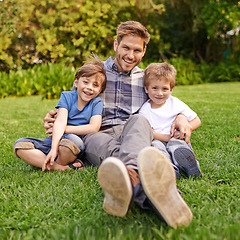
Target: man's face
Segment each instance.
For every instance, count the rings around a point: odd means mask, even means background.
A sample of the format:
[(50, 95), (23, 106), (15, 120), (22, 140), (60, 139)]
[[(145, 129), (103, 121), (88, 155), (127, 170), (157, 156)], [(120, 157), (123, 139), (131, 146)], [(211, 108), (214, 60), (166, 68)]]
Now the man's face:
[(125, 73), (129, 72), (136, 66), (141, 62), (143, 56), (144, 56), (146, 49), (146, 47), (144, 47), (144, 41), (141, 37), (133, 35), (128, 35), (130, 36), (124, 36), (119, 44), (118, 44), (117, 40), (115, 40), (114, 45), (114, 49), (116, 53), (116, 57), (114, 61), (118, 68), (119, 73), (120, 72), (125, 72)]

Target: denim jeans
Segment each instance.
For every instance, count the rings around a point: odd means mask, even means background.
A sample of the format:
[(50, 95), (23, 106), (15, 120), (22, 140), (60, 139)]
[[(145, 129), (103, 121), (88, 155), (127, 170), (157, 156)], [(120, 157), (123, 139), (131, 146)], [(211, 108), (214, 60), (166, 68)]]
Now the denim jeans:
[[(45, 154), (47, 155), (49, 152), (51, 148), (52, 137), (42, 139), (29, 137), (25, 137), (17, 140), (14, 145), (14, 151), (16, 155), (16, 150), (21, 149), (37, 149), (41, 151)], [(59, 145), (67, 147), (72, 151), (74, 155), (78, 156), (79, 158), (83, 155), (85, 147), (84, 143), (80, 137), (74, 134), (63, 134), (63, 135), (60, 141)]]

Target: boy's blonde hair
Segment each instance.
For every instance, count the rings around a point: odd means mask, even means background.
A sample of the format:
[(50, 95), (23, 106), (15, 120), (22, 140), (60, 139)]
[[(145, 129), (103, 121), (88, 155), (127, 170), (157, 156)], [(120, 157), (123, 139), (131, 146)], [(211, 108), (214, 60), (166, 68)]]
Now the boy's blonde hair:
[(147, 45), (150, 40), (150, 34), (149, 34), (147, 29), (139, 22), (135, 21), (128, 21), (120, 24), (117, 29), (117, 41), (119, 45), (124, 36), (133, 35), (141, 37), (144, 41), (144, 44), (143, 49)]
[(80, 77), (90, 77), (96, 74), (97, 79), (100, 78), (102, 83), (102, 89), (101, 93), (105, 90), (106, 86), (107, 79), (106, 76), (106, 72), (104, 66), (104, 65), (97, 55), (92, 55), (86, 63), (85, 61), (85, 64), (77, 70), (74, 80), (79, 80)]
[(144, 74), (144, 78), (143, 76), (144, 81), (144, 85), (147, 89), (149, 86), (150, 82), (152, 79), (157, 80), (162, 80), (162, 79), (166, 80), (170, 82), (170, 86), (171, 90), (175, 87), (175, 79), (177, 72), (173, 65), (171, 65), (166, 62), (162, 63), (152, 63), (145, 69)]

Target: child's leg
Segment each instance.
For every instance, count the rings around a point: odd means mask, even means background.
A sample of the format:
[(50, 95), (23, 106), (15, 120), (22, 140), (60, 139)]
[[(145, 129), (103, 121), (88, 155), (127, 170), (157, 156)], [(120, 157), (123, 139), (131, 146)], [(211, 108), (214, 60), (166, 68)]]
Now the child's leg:
[(16, 152), (17, 156), (23, 160), (26, 163), (32, 166), (42, 168), (42, 166), (45, 160), (46, 156), (44, 153), (37, 149), (17, 149)]
[(42, 139), (27, 137), (25, 137), (17, 140), (14, 145), (14, 151), (17, 157), (21, 158), (23, 161), (30, 165), (37, 167), (42, 168), (42, 165), (45, 160), (47, 154), (50, 150), (51, 144), (51, 138)]
[(70, 163), (74, 162), (77, 158), (77, 155), (74, 155), (72, 151), (67, 147), (63, 146), (59, 146), (58, 158), (57, 158), (56, 162), (59, 164), (64, 166), (69, 164)]
[[(76, 160), (78, 155), (84, 151), (84, 146), (83, 142), (81, 138), (74, 134), (64, 134), (59, 144), (59, 148), (58, 157), (54, 163), (52, 168), (54, 169), (52, 170), (58, 170), (63, 171), (69, 169), (70, 169), (69, 164), (75, 161)], [(74, 163), (74, 166), (77, 167), (81, 167), (81, 163)]]
[(195, 155), (193, 151), (190, 143), (188, 144), (183, 140), (173, 138), (168, 142), (167, 147), (167, 151), (171, 154), (173, 163), (182, 171), (189, 177), (202, 177), (202, 175), (198, 161), (196, 159)]

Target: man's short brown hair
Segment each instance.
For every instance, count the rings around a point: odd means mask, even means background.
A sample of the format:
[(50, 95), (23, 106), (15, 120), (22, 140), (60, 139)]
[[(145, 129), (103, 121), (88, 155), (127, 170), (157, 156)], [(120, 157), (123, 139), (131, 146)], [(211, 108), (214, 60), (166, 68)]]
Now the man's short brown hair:
[(149, 34), (147, 29), (139, 22), (135, 21), (128, 21), (120, 24), (117, 29), (117, 41), (119, 45), (124, 36), (131, 35), (135, 35), (141, 37), (144, 41), (144, 47), (147, 45), (150, 40), (150, 34)]
[(171, 90), (175, 87), (175, 79), (177, 72), (173, 65), (168, 64), (167, 62), (162, 62), (164, 63), (152, 63), (145, 69), (144, 74), (144, 85), (147, 89), (152, 79), (156, 80), (160, 80), (164, 79), (170, 82), (170, 86)]
[(101, 60), (96, 56), (98, 55), (94, 55), (90, 57), (90, 60), (89, 60), (81, 67), (76, 72), (74, 80), (79, 80), (80, 77), (90, 77), (96, 74), (97, 76), (97, 78), (101, 78), (102, 86), (102, 92), (105, 90), (106, 86), (107, 79), (106, 76), (106, 72), (104, 66), (104, 65)]

